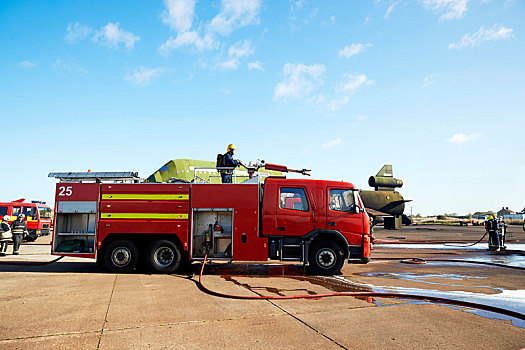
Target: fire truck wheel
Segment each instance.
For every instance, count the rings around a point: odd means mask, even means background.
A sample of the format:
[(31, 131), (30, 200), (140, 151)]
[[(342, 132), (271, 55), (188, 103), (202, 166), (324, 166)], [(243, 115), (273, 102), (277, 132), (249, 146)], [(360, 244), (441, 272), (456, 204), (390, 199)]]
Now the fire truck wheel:
[(322, 275), (332, 275), (339, 272), (344, 263), (344, 258), (343, 253), (339, 245), (331, 241), (317, 241), (311, 246), (309, 257), (309, 268), (312, 273)]
[(117, 240), (111, 243), (110, 243), (105, 252), (105, 264), (108, 269), (113, 272), (129, 272), (133, 271), (136, 267), (138, 263), (138, 250), (136, 246), (132, 241), (128, 240)]
[(159, 240), (153, 242), (150, 246), (148, 250), (147, 260), (150, 267), (153, 271), (163, 273), (171, 273), (178, 269), (181, 261), (181, 255), (176, 245), (172, 242), (168, 240)]

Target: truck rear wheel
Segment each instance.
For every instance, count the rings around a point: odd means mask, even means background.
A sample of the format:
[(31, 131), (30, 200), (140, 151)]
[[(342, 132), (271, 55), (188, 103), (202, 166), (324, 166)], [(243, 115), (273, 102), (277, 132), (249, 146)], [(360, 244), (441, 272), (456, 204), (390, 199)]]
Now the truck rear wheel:
[(343, 253), (339, 245), (331, 241), (317, 241), (311, 247), (309, 257), (309, 269), (312, 273), (322, 275), (332, 275), (339, 272), (344, 263), (344, 258)]
[(163, 273), (171, 273), (178, 269), (181, 261), (181, 255), (179, 250), (176, 245), (172, 242), (168, 240), (159, 240), (153, 242), (150, 246), (148, 250), (147, 261), (149, 266), (153, 271)]
[(125, 273), (133, 271), (136, 267), (138, 263), (138, 250), (135, 243), (129, 240), (117, 240), (111, 243), (110, 243), (105, 252), (104, 257), (105, 264), (108, 269), (113, 272), (118, 272)]

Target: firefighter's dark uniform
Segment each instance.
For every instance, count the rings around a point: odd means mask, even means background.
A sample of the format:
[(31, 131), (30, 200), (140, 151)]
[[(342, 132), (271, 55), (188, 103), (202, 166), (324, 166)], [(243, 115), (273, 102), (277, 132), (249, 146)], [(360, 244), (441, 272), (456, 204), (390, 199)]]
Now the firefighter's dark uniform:
[[(223, 157), (222, 163), (222, 167), (230, 167), (234, 168), (238, 166), (238, 161), (234, 159), (233, 160), (232, 153), (231, 151), (224, 154)], [(233, 170), (221, 170), (221, 177), (222, 183), (232, 183), (232, 178)]]
[(5, 256), (10, 238), (2, 238), (2, 234), (10, 231), (10, 227), (8, 223), (6, 222), (1, 222), (0, 227), (0, 256)]
[(491, 250), (495, 250), (500, 248), (499, 238), (498, 233), (498, 225), (497, 221), (494, 217), (493, 219), (488, 220), (486, 224), (486, 228), (489, 234), (489, 249)]
[(13, 237), (13, 254), (18, 254), (20, 245), (24, 236), (24, 234), (28, 233), (26, 224), (24, 220), (21, 220), (17, 219), (11, 223), (11, 229)]

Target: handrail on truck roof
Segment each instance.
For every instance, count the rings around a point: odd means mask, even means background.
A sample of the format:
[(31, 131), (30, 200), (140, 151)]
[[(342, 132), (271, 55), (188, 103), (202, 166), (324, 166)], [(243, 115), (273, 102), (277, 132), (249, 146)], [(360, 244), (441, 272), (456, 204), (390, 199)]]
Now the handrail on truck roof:
[(123, 172), (60, 172), (50, 173), (47, 177), (53, 177), (59, 179), (60, 182), (101, 182), (105, 181), (110, 182), (120, 182), (137, 183), (143, 180), (138, 176), (138, 172), (125, 171)]
[[(236, 167), (193, 167), (194, 175), (193, 183), (197, 183), (197, 179), (201, 180), (203, 184), (204, 183), (211, 183), (211, 178), (214, 177), (220, 177), (220, 170), (231, 170), (233, 171), (232, 176), (233, 180), (232, 183), (236, 183), (236, 177), (239, 176), (245, 176), (243, 175), (237, 175), (236, 172)], [(209, 175), (207, 180), (197, 175), (197, 170), (216, 170), (219, 175)]]

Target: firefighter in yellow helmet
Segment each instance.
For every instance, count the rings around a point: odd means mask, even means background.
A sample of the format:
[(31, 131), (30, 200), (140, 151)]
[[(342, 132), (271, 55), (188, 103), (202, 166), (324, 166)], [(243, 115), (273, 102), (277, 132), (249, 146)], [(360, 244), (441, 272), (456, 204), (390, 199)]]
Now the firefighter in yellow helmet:
[(489, 237), (489, 250), (498, 251), (500, 250), (500, 245), (498, 233), (498, 224), (496, 219), (491, 215), (489, 215), (485, 224), (486, 230), (488, 231)]
[(240, 165), (241, 161), (233, 159), (234, 153), (237, 148), (234, 144), (229, 144), (227, 148), (227, 152), (223, 155), (221, 164), (219, 165), (222, 167), (228, 167), (233, 169), (221, 170), (221, 177), (222, 183), (232, 183), (232, 176), (234, 168)]

